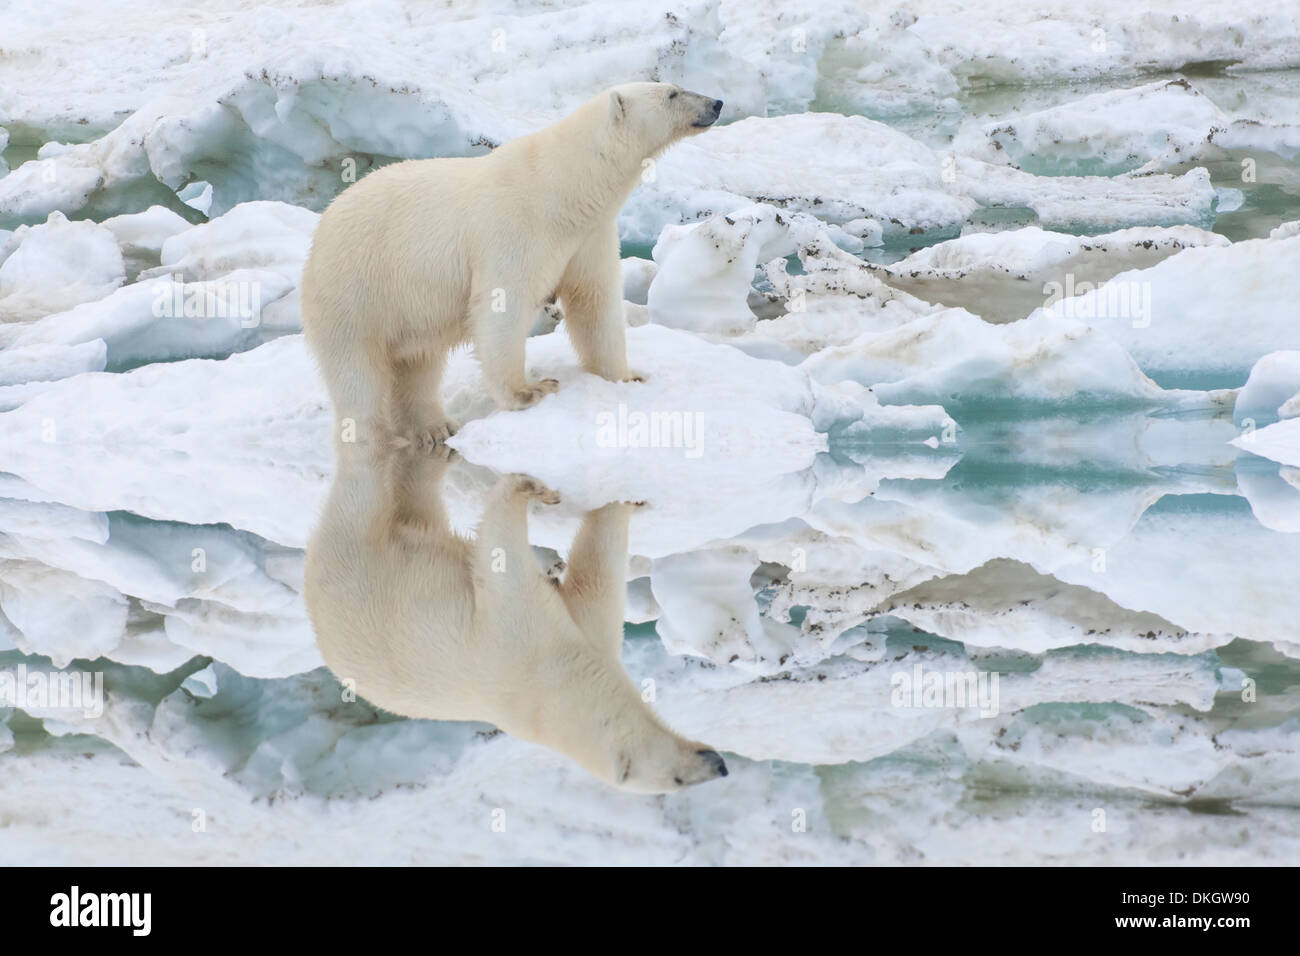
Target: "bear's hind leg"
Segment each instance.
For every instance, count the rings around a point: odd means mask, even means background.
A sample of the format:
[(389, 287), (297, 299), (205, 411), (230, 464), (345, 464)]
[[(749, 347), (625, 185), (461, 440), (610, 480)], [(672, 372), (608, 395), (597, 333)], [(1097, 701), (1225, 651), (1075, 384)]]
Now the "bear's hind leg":
[(560, 496), (536, 480), (526, 475), (506, 475), (499, 478), (489, 497), (475, 537), (475, 581), (493, 604), (503, 606), (518, 603), (529, 588), (547, 583), (528, 540), (527, 527), (527, 504), (529, 499), (536, 499), (548, 504), (558, 503)]
[(552, 378), (530, 383), (526, 374), (526, 343), (529, 332), (536, 319), (535, 302), (516, 288), (490, 289), (479, 290), (471, 297), (470, 314), (474, 350), (483, 372), (488, 390), (500, 408), (519, 409), (529, 407), (557, 389), (559, 383)]
[(340, 453), (352, 449), (372, 449), (383, 446), (386, 440), (384, 421), (385, 408), (391, 386), (391, 374), (384, 356), (367, 346), (360, 355), (349, 355), (336, 362), (322, 363), (335, 418), (335, 444)]
[(446, 414), (441, 403), (440, 388), (447, 357), (446, 349), (435, 347), (394, 357), (394, 376), (391, 411), (393, 426), (397, 436), (414, 446), (428, 450), (445, 442), (455, 433), (457, 426)]
[(378, 465), (383, 471), (386, 496), (377, 530), (383, 530), (386, 540), (410, 553), (438, 558), (452, 564), (459, 562), (468, 570), (470, 560), (470, 542), (455, 533), (445, 506), (443, 491), (444, 476), (456, 457), (451, 449), (443, 447), (440, 454), (428, 455), (397, 451), (383, 457)]
[(566, 570), (560, 590), (569, 614), (592, 646), (603, 653), (613, 651), (616, 655), (621, 652), (627, 582), (629, 516), (643, 503), (613, 502), (586, 514), (570, 549)]

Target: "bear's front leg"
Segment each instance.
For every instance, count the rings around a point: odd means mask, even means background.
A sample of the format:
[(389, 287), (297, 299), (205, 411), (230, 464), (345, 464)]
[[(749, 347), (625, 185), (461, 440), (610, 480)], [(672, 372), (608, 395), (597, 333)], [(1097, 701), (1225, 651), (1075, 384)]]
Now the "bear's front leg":
[(629, 517), (632, 512), (644, 506), (645, 502), (612, 502), (586, 514), (570, 549), (565, 575), (561, 587), (561, 595), (571, 616), (593, 647), (616, 656), (621, 652), (627, 583)]
[(623, 308), (623, 288), (617, 228), (611, 223), (593, 233), (569, 262), (557, 291), (564, 307), (566, 329), (584, 370), (612, 381), (644, 380), (642, 376), (629, 371), (626, 354), (626, 324)]
[(500, 408), (521, 409), (533, 405), (546, 395), (555, 392), (559, 384), (554, 378), (531, 382), (527, 379), (525, 367), (526, 341), (537, 311), (532, 299), (513, 288), (498, 287), (477, 291), (472, 298), (470, 314), (475, 352), (485, 377), (487, 388)]

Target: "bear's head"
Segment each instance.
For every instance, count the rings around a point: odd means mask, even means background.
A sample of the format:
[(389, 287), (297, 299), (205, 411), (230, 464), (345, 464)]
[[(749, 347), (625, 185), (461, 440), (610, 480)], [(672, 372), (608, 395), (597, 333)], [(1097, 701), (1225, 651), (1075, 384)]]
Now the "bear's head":
[[(529, 676), (529, 690), (499, 698), (488, 718), (512, 736), (540, 744), (563, 754), (606, 783), (626, 791), (650, 794), (670, 793), (729, 774), (723, 758), (709, 746), (677, 734), (660, 720), (616, 659), (589, 652), (580, 636), (573, 633), (563, 645), (521, 665)], [(492, 683), (518, 684), (517, 678)]]
[(681, 737), (659, 725), (628, 746), (614, 749), (613, 773), (606, 776), (607, 782), (626, 791), (649, 794), (676, 792), (689, 786), (727, 775), (728, 771), (722, 756), (705, 745)]
[(660, 794), (673, 792), (729, 774), (723, 758), (708, 745), (682, 737), (664, 724), (624, 676), (618, 689), (608, 685), (582, 694), (567, 687), (566, 713), (555, 726), (568, 725), (565, 733), (543, 733), (531, 738), (565, 754), (590, 773), (613, 787), (634, 793)]
[(686, 90), (671, 83), (639, 82), (617, 86), (607, 92), (610, 125), (618, 136), (635, 146), (643, 156), (655, 155), (682, 138), (701, 132), (717, 122), (724, 101)]

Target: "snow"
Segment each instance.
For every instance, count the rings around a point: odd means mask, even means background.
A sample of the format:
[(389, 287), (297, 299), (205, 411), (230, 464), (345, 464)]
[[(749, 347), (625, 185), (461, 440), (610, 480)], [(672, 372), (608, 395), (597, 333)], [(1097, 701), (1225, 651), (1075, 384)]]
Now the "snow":
[(1300, 271), (1291, 267), (1300, 251), (1300, 238), (1246, 240), (1224, 247), (1188, 248), (1149, 269), (1119, 273), (1099, 288), (1045, 307), (1043, 313), (1081, 318), (1109, 333), (1126, 348), (1140, 367), (1148, 373), (1193, 370), (1212, 372), (1244, 384), (1254, 362), (1267, 352), (1300, 349), (1300, 324), (1277, 320), (1287, 314), (1300, 296)]
[[(292, 77), (287, 60), (313, 50), (323, 76), (372, 75), (380, 83), (406, 84), (424, 100), (443, 91), (427, 88), (429, 76), (445, 76), (448, 89), (468, 89), (509, 116), (522, 110), (556, 106), (614, 63), (629, 75), (659, 67), (727, 83), (726, 95), (745, 93), (744, 112), (802, 112), (821, 94), (843, 112), (905, 113), (989, 82), (1036, 83), (1177, 69), (1188, 63), (1222, 60), (1253, 70), (1292, 66), (1300, 55), (1300, 24), (1288, 9), (1228, 10), (1210, 0), (1165, 0), (1136, 9), (1117, 0), (1091, 0), (1074, 4), (935, 0), (883, 3), (869, 16), (855, 4), (838, 2), (810, 10), (785, 0), (755, 3), (657, 3), (614, 11), (595, 3), (475, 3), (447, 9), (352, 2), (319, 8), (294, 2), (191, 12), (156, 26), (152, 45), (136, 43), (139, 22), (151, 9), (139, 1), (90, 12), (65, 1), (25, 5), (8, 23), (11, 46), (24, 52), (22, 85), (5, 73), (0, 110), (7, 126), (44, 129), (52, 140), (114, 128), (125, 114), (174, 89), (202, 89), (207, 75), (259, 75), (263, 66)], [(75, 51), (82, 68), (69, 74), (56, 54), (55, 38)], [(59, 29), (74, 9), (85, 30), (71, 42)], [(405, 104), (377, 93), (374, 102), (397, 112)], [(305, 108), (297, 102), (280, 106), (281, 112)]]
[(1084, 324), (1043, 314), (1006, 325), (993, 325), (962, 310), (956, 309), (918, 318), (887, 332), (866, 332), (850, 343), (822, 350), (801, 364), (818, 382), (852, 380), (872, 387), (883, 402), (906, 404), (933, 402), (942, 394), (956, 407), (982, 403), (1054, 404), (1067, 400), (1077, 404), (1127, 405), (1158, 404), (1169, 399), (1136, 365), (1128, 353), (1113, 338)]
[(1165, 228), (1138, 227), (1099, 235), (1080, 236), (1048, 231), (1031, 226), (999, 232), (975, 232), (921, 249), (891, 267), (891, 273), (910, 276), (931, 275), (947, 278), (964, 278), (977, 271), (1001, 272), (1023, 279), (1071, 264), (1085, 252), (1097, 252), (1111, 261), (1145, 251), (1161, 252), (1166, 255), (1193, 246), (1230, 244), (1224, 237), (1208, 231), (1188, 226)]
[(1300, 419), (1288, 418), (1234, 439), (1233, 444), (1256, 455), (1291, 466), (1300, 467)]
[[(293, 0), (166, 12), (133, 0), (94, 9), (62, 0), (9, 4), (0, 76), (0, 278), (0, 665), (103, 671), (108, 697), (99, 716), (29, 703), (21, 720), (0, 700), (2, 863), (696, 863), (1254, 864), (1295, 860), (1300, 726), (1295, 719), (1300, 513), (1300, 328), (1297, 323), (1300, 11), (1199, 1), (891, 0), (878, 4), (654, 0), (647, 4), (481, 0), (451, 6)], [(558, 756), (480, 725), (403, 720), (348, 699), (321, 660), (302, 602), (305, 546), (333, 476), (330, 407), (301, 332), (297, 285), (321, 208), (373, 167), (411, 156), (475, 155), (546, 124), (613, 81), (654, 78), (724, 98), (723, 123), (657, 157), (619, 218), (630, 364), (645, 380), (611, 383), (580, 371), (557, 307), (542, 311), (526, 350), (529, 376), (557, 378), (559, 390), (524, 412), (494, 410), (471, 352), (451, 356), (443, 402), (460, 425), (443, 497), (453, 527), (470, 534), (498, 473), (528, 472), (558, 491), (560, 503), (530, 509), (529, 538), (544, 568), (562, 569), (584, 511), (612, 500), (639, 500), (628, 531), (625, 667), (673, 727), (726, 751), (730, 777), (664, 799), (614, 793)], [(996, 706), (898, 706), (892, 692), (917, 669), (999, 676)], [(654, 418), (682, 424), (664, 443), (643, 441)], [(1108, 812), (1105, 839), (1078, 824), (1101, 804)], [(1195, 800), (1244, 815), (1231, 833)], [(490, 830), (493, 809), (507, 812), (510, 841)]]
[(278, 272), (296, 285), (309, 250), (311, 238), (319, 216), (306, 209), (278, 202), (248, 202), (240, 205), (230, 212), (190, 228), (170, 230), (158, 250), (159, 266), (140, 276), (145, 279), (159, 275), (180, 275), (187, 281), (215, 279), (240, 269), (266, 269)]
[[(1092, 587), (1128, 609), (1154, 612), (1194, 631), (1240, 633), (1246, 631), (1259, 639), (1296, 647), (1293, 623), (1300, 610), (1300, 594), (1285, 584), (1300, 572), (1300, 538), (1211, 511), (1207, 514), (1169, 513), (1147, 514), (1123, 540), (1106, 548), (1104, 573), (1094, 572), (1090, 563), (1084, 560), (1055, 570), (1057, 578)], [(1158, 573), (1174, 552), (1180, 556), (1177, 575)], [(1253, 557), (1268, 554), (1266, 563)]]
[[(877, 224), (884, 241), (898, 241), (918, 233), (956, 233), (970, 215), (985, 205), (1031, 208), (1045, 226), (1083, 225), (1105, 229), (1146, 223), (1175, 224), (1209, 220), (1215, 193), (1203, 168), (1179, 175), (1043, 177), (956, 153), (941, 153), (890, 126), (862, 117), (819, 112), (783, 116), (751, 117), (711, 131), (709, 136), (680, 144), (657, 161), (653, 176), (632, 198), (619, 218), (622, 233), (635, 241), (652, 241), (666, 225), (697, 220), (714, 213), (732, 213), (756, 201), (815, 216), (835, 226), (867, 218)], [(816, 141), (819, 147), (810, 154), (800, 144)]]
[(51, 212), (46, 222), (34, 227), (20, 226), (0, 248), (0, 322), (27, 321), (103, 298), (120, 286), (125, 278), (125, 265), (113, 232), (92, 222), (69, 222), (61, 212)]
[[(1261, 154), (1270, 153), (1293, 158), (1300, 152), (1300, 129), (1294, 109), (1274, 109), (1271, 103), (1225, 90), (1218, 94), (1228, 108), (1223, 108), (1187, 78), (1179, 77), (1125, 89), (1108, 90), (1041, 109), (1007, 114), (978, 126), (968, 120), (956, 136), (955, 148), (986, 161), (1009, 164), (1038, 175), (1149, 173), (1245, 156), (1245, 161), (1257, 165)], [(1227, 186), (1217, 189), (1217, 212), (1232, 212), (1244, 203), (1243, 191)]]
[(142, 212), (125, 214), (107, 219), (101, 225), (113, 233), (125, 261), (131, 265), (128, 274), (133, 280), (142, 270), (159, 264), (164, 242), (173, 236), (190, 228), (192, 224), (178, 214), (162, 206), (153, 206)]
[(645, 259), (634, 256), (626, 256), (621, 261), (625, 302), (645, 306), (650, 286), (659, 267), (652, 259)]
[(961, 307), (993, 323), (1018, 320), (1045, 302), (1053, 283), (1063, 286), (1066, 273), (1079, 291), (1101, 284), (1120, 272), (1147, 268), (1187, 247), (1228, 245), (1225, 237), (1193, 226), (1135, 227), (1096, 235), (1080, 236), (1028, 226), (999, 232), (972, 232), (919, 250), (884, 269), (890, 285), (932, 302)]
[(1211, 221), (1215, 193), (1205, 169), (1200, 166), (1180, 175), (1126, 173), (1115, 177), (1093, 176), (1035, 176), (1022, 170), (982, 163), (967, 157), (958, 157), (955, 164), (959, 182), (976, 202), (986, 206), (1024, 207), (1033, 211), (1043, 225), (1101, 232), (1138, 224), (1171, 225)]
[[(950, 404), (954, 409), (989, 403), (1137, 405), (1199, 403), (1198, 395), (1163, 391), (1143, 373), (1120, 341), (1096, 326), (1041, 310), (1020, 321), (996, 326), (960, 308), (938, 309), (893, 291), (897, 276), (1012, 275), (1019, 279), (1029, 270), (1048, 276), (1086, 250), (1102, 263), (1131, 256), (1134, 248), (1174, 251), (1201, 242), (1226, 246), (1226, 242), (1199, 230), (1129, 230), (1092, 239), (1067, 237), (1053, 246), (1052, 235), (1036, 229), (957, 239), (918, 253), (887, 270), (872, 271), (833, 245), (830, 234), (814, 218), (758, 204), (698, 224), (666, 228), (653, 253), (660, 268), (650, 288), (648, 302), (651, 321), (708, 334), (751, 353), (798, 365), (823, 385), (851, 381), (869, 387), (886, 404)], [(760, 324), (749, 304), (750, 283), (761, 262), (776, 293), (800, 307)], [(881, 311), (865, 329), (860, 295), (872, 295)], [(783, 258), (797, 252), (806, 275), (793, 277), (785, 270)], [(1267, 322), (1271, 314), (1261, 308), (1259, 322)]]
[[(0, 304), (12, 303), (11, 323), (1, 327), (0, 384), (48, 380), (111, 367), (117, 370), (149, 362), (230, 355), (301, 327), (297, 288), (317, 216), (308, 210), (275, 202), (252, 202), (203, 224), (191, 225), (161, 206), (107, 220), (104, 225), (70, 221), (53, 212), (47, 225), (19, 228), (8, 243), (17, 247), (0, 266), (0, 292), (11, 290)], [(131, 260), (135, 280), (123, 286), (126, 259)], [(28, 379), (3, 369), (32, 368)]]
[[(1237, 464), (1237, 483), (1241, 493), (1249, 503), (1253, 516), (1262, 526), (1276, 531), (1293, 534), (1300, 531), (1300, 470), (1286, 466), (1279, 467), (1266, 459), (1245, 457)], [(1253, 451), (1250, 443), (1237, 446), (1246, 451)]]
[[(156, 520), (202, 525), (224, 522), (270, 539), (302, 546), (315, 513), (309, 506), (303, 514), (266, 505), (273, 501), (313, 502), (322, 499), (330, 467), (325, 395), (299, 336), (288, 336), (222, 362), (198, 360), (153, 364), (122, 374), (98, 373), (64, 380), (32, 397), (0, 419), (7, 422), (0, 439), (5, 472), (31, 479), (55, 499), (92, 512), (129, 511)], [(39, 441), (46, 420), (57, 423), (56, 441)], [(268, 404), (262, 392), (267, 381), (275, 381), (274, 404)]]
[(50, 344), (16, 345), (0, 350), (0, 387), (68, 378), (83, 372), (103, 371), (107, 361), (107, 346), (103, 339), (96, 338), (74, 345)]
[[(26, 163), (0, 181), (0, 223), (28, 220), (53, 208), (105, 214), (135, 211), (154, 201), (180, 211), (175, 191), (196, 180), (211, 184), (213, 216), (255, 199), (279, 199), (318, 209), (349, 180), (394, 157), (473, 155), (556, 118), (604, 86), (612, 72), (629, 79), (671, 78), (702, 90), (725, 85), (731, 107), (749, 112), (764, 108), (758, 69), (737, 63), (719, 44), (712, 3), (609, 8), (581, 4), (565, 10), (529, 3), (517, 12), (490, 3), (474, 10), (409, 10), (390, 4), (354, 2), (323, 9), (298, 3), (187, 14), (152, 35), (146, 50), (133, 37), (130, 11), (118, 7), (97, 15), (80, 10), (82, 62), (105, 62), (111, 74), (70, 78), (60, 60), (40, 54), (60, 21), (29, 17), (7, 42), (33, 52), (20, 85), (1, 80), (0, 118), (45, 132), (51, 140), (100, 129), (103, 135), (43, 160)], [(60, 94), (35, 97), (25, 91), (43, 86)], [(150, 8), (140, 5), (135, 15), (147, 18)]]
[[(502, 472), (530, 471), (580, 501), (652, 499), (659, 509), (690, 505), (703, 488), (733, 487), (734, 514), (715, 508), (707, 519), (743, 529), (762, 519), (773, 501), (751, 484), (762, 476), (802, 502), (808, 482), (785, 477), (811, 468), (831, 429), (887, 424), (892, 431), (910, 430), (917, 445), (947, 418), (942, 408), (884, 409), (864, 390), (822, 388), (800, 370), (756, 360), (735, 349), (704, 343), (680, 332), (650, 326), (629, 332), (631, 362), (647, 377), (644, 383), (609, 383), (581, 371), (563, 332), (530, 339), (530, 367), (571, 386), (524, 412), (491, 414), (473, 357), (459, 352), (449, 366), (444, 392), (447, 410), (463, 427), (452, 443), (469, 459)], [(100, 374), (63, 381), (1, 417), (0, 469), (31, 481), (63, 501), (91, 511), (129, 511), (156, 519), (201, 524), (223, 522), (295, 548), (304, 546), (331, 473), (329, 426), (324, 388), (300, 336), (287, 336), (222, 362), (200, 360), (152, 365), (122, 374)], [(618, 416), (620, 404), (629, 412), (689, 413), (700, 425), (690, 447), (634, 448), (601, 446), (600, 415)], [(557, 423), (585, 422), (585, 429), (571, 431), (573, 445), (555, 443)], [(304, 502), (300, 510), (267, 509), (269, 499)], [(58, 422), (57, 441), (41, 441), (47, 422)], [(271, 376), (278, 383), (271, 403), (262, 394)]]
[(1296, 407), (1300, 391), (1300, 351), (1276, 351), (1263, 356), (1254, 365), (1245, 385), (1239, 390), (1234, 409), (1234, 419), (1240, 424), (1248, 417), (1257, 423), (1261, 419), (1291, 418), (1300, 413), (1300, 408)]
[[(267, 309), (296, 291), (296, 285), (277, 272), (259, 269), (239, 269), (215, 280), (177, 283), (168, 278), (145, 280), (124, 286), (106, 297), (48, 316), (28, 325), (11, 325), (0, 329), (0, 341), (13, 348), (39, 345), (72, 348), (100, 340), (106, 345), (108, 365), (120, 368), (147, 362), (168, 361), (187, 357), (226, 355), (249, 347), (263, 340), (263, 332), (285, 322), (263, 322)], [(291, 311), (290, 327), (300, 324), (295, 307)]]
[(1228, 116), (1184, 78), (1147, 84), (1136, 88), (1097, 93), (1058, 107), (1025, 114), (1011, 114), (985, 127), (985, 157), (993, 160), (998, 154), (1021, 169), (1042, 174), (1111, 174), (1129, 171), (1150, 164), (1155, 167), (1177, 163), (1230, 124)]
[(814, 217), (797, 213), (783, 213), (769, 204), (754, 204), (725, 215), (714, 216), (702, 223), (664, 228), (652, 252), (657, 270), (645, 296), (651, 321), (670, 327), (731, 336), (755, 329), (758, 320), (747, 302), (756, 266), (793, 254), (800, 246), (829, 234)]

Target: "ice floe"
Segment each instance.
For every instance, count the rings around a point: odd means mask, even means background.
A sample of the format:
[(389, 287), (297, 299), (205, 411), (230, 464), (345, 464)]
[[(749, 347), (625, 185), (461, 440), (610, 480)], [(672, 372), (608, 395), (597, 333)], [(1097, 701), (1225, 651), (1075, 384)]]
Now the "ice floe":
[[(9, 241), (17, 248), (0, 266), (0, 291), (10, 290), (0, 304), (11, 306), (9, 325), (0, 326), (0, 343), (8, 347), (0, 358), (0, 368), (32, 367), (31, 382), (107, 368), (120, 369), (151, 362), (232, 354), (301, 327), (297, 287), (317, 216), (308, 210), (273, 202), (254, 202), (201, 225), (192, 225), (162, 207), (107, 220), (103, 226), (88, 222), (69, 222), (56, 212), (47, 225), (17, 230)], [(125, 260), (130, 259), (136, 280), (124, 286)], [(4, 372), (4, 384), (18, 384), (17, 372)], [(61, 270), (75, 274), (76, 281), (59, 278)]]
[(1157, 166), (1179, 162), (1230, 125), (1228, 116), (1184, 79), (1157, 82), (1130, 89), (1099, 93), (1042, 111), (1004, 116), (984, 129), (985, 142), (982, 158), (997, 162), (1002, 157), (1019, 168), (1042, 175), (1111, 174), (1130, 171), (1150, 163)]
[[(885, 124), (862, 117), (822, 112), (740, 120), (711, 132), (709, 137), (680, 144), (657, 161), (653, 174), (632, 197), (619, 219), (621, 232), (631, 241), (653, 241), (665, 226), (733, 212), (756, 201), (812, 215), (836, 226), (864, 219), (875, 223), (884, 242), (902, 242), (921, 234), (957, 235), (968, 218), (984, 206), (1027, 209), (1044, 225), (1111, 229), (1140, 224), (1204, 223), (1211, 219), (1215, 194), (1204, 169), (1194, 169), (1180, 175), (1042, 176), (951, 152), (940, 152)], [(819, 143), (815, 151), (803, 149), (807, 142)]]
[[(165, 18), (136, 1), (101, 10), (50, 0), (9, 17), (0, 77), (0, 270), (0, 667), (61, 665), (105, 674), (104, 712), (0, 707), (5, 862), (203, 862), (1104, 863), (1286, 863), (1297, 856), (1296, 579), (1300, 566), (1300, 389), (1295, 189), (1300, 13), (1199, 1), (891, 0), (868, 11), (850, 2), (477, 3), (451, 8), (390, 3), (268, 4)], [(615, 498), (645, 501), (631, 521), (624, 663), (672, 725), (727, 751), (731, 777), (667, 799), (625, 801), (552, 754), (479, 725), (400, 720), (342, 695), (321, 661), (302, 607), (303, 548), (332, 476), (330, 409), (301, 337), (296, 285), (319, 209), (354, 178), (404, 156), (479, 155), (560, 115), (616, 77), (666, 79), (726, 99), (724, 124), (658, 158), (620, 218), (631, 364), (645, 382), (610, 383), (582, 373), (552, 307), (528, 343), (529, 375), (559, 378), (559, 391), (523, 413), (493, 410), (470, 352), (452, 356), (444, 404), (461, 425), (446, 506), (468, 534), (497, 471), (526, 471), (558, 489), (562, 502), (530, 513), (531, 542), (543, 568), (561, 569), (581, 511)], [(932, 707), (898, 691), (931, 675), (999, 677), (997, 700)], [(493, 807), (511, 814), (508, 847), (486, 825)], [(87, 793), (113, 802), (112, 828), (87, 807)], [(1241, 158), (1257, 160), (1260, 188), (1238, 180)], [(192, 840), (191, 813), (201, 804), (210, 828)], [(1104, 806), (1107, 834), (1085, 823)]]
[(1293, 267), (1300, 250), (1300, 238), (1246, 240), (1224, 247), (1189, 248), (1147, 269), (1120, 273), (1098, 288), (1073, 297), (1063, 296), (1040, 311), (1080, 319), (1106, 332), (1125, 347), (1139, 366), (1149, 374), (1178, 379), (1177, 373), (1192, 371), (1213, 375), (1222, 384), (1243, 385), (1255, 361), (1268, 352), (1300, 348), (1300, 323), (1281, 321), (1277, 317), (1292, 314), (1300, 292), (1300, 271)]
[(1229, 245), (1226, 237), (1192, 226), (1136, 227), (1095, 235), (1081, 236), (1028, 227), (997, 232), (974, 232), (926, 247), (882, 269), (890, 285), (926, 300), (963, 308), (993, 322), (1006, 322), (1024, 317), (1053, 294), (1082, 293), (1125, 271), (1147, 268), (1187, 247)]
[(1259, 359), (1252, 368), (1245, 385), (1239, 390), (1234, 408), (1234, 418), (1240, 424), (1249, 417), (1256, 424), (1267, 424), (1269, 420), (1296, 417), (1300, 412), (1300, 350), (1271, 352)]
[(0, 246), (0, 324), (28, 321), (103, 298), (123, 284), (126, 272), (123, 256), (111, 231), (92, 222), (70, 222), (61, 212), (52, 212), (46, 222), (33, 227), (21, 226)]

